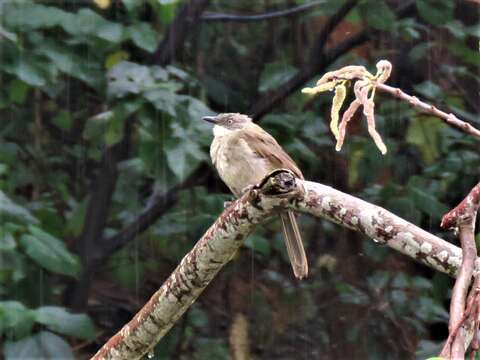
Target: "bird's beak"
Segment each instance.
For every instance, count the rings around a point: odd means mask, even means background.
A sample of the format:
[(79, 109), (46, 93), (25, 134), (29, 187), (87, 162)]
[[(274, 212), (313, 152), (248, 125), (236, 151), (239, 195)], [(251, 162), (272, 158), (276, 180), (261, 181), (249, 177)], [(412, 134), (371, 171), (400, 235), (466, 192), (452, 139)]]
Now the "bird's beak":
[(202, 120), (215, 124), (218, 122), (216, 121), (218, 121), (216, 116), (205, 116), (201, 118), (203, 119)]

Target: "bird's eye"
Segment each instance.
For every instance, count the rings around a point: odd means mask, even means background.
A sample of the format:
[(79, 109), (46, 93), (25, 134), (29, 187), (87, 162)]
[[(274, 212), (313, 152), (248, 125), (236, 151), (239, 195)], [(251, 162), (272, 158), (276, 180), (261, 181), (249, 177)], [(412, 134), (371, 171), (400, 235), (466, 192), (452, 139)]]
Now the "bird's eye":
[(231, 119), (230, 119), (226, 122), (230, 125), (233, 124), (233, 120)]

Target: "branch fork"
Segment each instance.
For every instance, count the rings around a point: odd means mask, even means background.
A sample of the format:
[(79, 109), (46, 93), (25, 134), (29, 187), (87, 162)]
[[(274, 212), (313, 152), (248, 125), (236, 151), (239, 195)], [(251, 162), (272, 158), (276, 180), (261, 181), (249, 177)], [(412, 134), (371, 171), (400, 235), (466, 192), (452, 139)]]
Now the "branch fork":
[[(475, 275), (475, 262), (477, 258), (477, 252), (474, 234), (475, 230), (475, 222), (478, 209), (480, 205), (480, 183), (478, 183), (470, 192), (464, 200), (452, 210), (442, 217), (441, 228), (448, 229), (452, 228), (458, 229), (459, 237), (462, 248), (462, 262), (460, 270), (452, 292), (450, 307), (449, 336), (444, 346), (440, 355), (447, 359), (463, 359), (469, 344), (471, 344), (472, 351), (471, 355), (473, 359), (479, 347), (478, 334), (480, 327), (480, 276), (478, 272)], [(473, 285), (469, 291), (470, 286), (473, 278)]]
[(303, 197), (303, 189), (290, 171), (281, 169), (270, 174), (258, 185), (248, 191), (239, 199), (233, 202), (207, 231), (194, 247), (182, 260), (178, 266), (162, 286), (128, 324), (127, 324), (99, 350), (92, 360), (121, 359), (129, 360), (142, 358), (145, 354), (150, 353), (153, 348), (198, 297), (223, 266), (230, 261), (241, 246), (245, 238), (254, 230), (256, 226), (268, 220), (278, 209), (287, 207), (292, 202)]

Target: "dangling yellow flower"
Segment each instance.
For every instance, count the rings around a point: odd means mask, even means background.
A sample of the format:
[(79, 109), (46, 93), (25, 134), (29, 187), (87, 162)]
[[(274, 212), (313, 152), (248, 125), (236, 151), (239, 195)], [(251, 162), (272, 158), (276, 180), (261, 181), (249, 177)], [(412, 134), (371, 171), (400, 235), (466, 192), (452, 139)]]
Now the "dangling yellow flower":
[[(346, 66), (338, 70), (328, 72), (319, 79), (314, 87), (301, 89), (303, 93), (312, 94), (316, 94), (322, 92), (335, 90), (335, 94), (332, 102), (330, 128), (337, 141), (336, 148), (337, 151), (341, 150), (345, 138), (347, 125), (359, 107), (363, 105), (363, 113), (367, 119), (367, 126), (369, 134), (382, 154), (386, 154), (387, 149), (380, 135), (377, 131), (375, 122), (374, 111), (375, 106), (374, 102), (375, 88), (377, 83), (383, 83), (390, 77), (392, 66), (388, 60), (381, 60), (376, 64), (377, 72), (375, 76), (368, 72), (364, 66)], [(355, 98), (344, 113), (339, 125), (339, 113), (346, 97), (346, 84), (356, 79), (354, 86)]]
[(106, 9), (110, 6), (111, 2), (110, 0), (93, 0), (93, 1), (97, 7), (98, 6), (101, 9)]

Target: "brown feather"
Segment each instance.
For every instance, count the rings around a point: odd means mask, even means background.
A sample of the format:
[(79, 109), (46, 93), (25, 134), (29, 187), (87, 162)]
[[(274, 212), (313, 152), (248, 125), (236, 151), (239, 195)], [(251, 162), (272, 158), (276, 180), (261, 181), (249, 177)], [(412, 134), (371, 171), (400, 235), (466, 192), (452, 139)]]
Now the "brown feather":
[(292, 159), (283, 149), (274, 138), (260, 127), (256, 125), (237, 131), (237, 133), (234, 140), (238, 142), (243, 139), (258, 156), (266, 159), (273, 165), (274, 169), (284, 168), (293, 172), (297, 178), (304, 179), (303, 174)]

